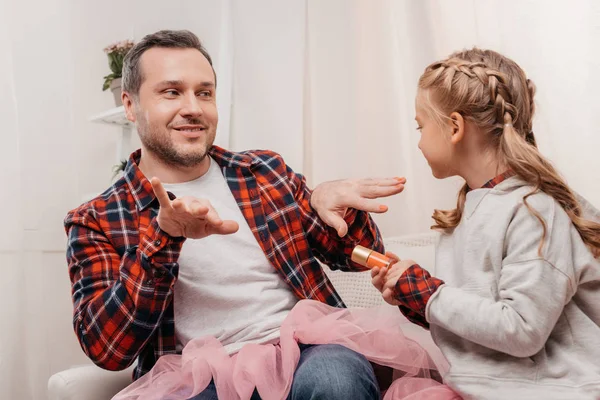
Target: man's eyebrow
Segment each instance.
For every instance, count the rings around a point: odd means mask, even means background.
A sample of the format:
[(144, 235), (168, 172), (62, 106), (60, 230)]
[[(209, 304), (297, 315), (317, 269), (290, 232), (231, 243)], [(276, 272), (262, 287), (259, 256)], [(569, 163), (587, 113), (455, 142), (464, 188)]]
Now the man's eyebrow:
[(179, 80), (166, 80), (157, 84), (157, 86), (179, 86), (183, 84), (183, 81)]

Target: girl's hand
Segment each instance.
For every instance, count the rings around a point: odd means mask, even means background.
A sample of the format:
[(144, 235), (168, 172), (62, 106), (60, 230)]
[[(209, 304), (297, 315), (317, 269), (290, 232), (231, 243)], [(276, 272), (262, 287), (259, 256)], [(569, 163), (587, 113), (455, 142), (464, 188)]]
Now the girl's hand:
[(407, 269), (416, 264), (416, 262), (412, 260), (401, 260), (395, 263), (394, 263), (387, 273), (384, 278), (384, 283), (381, 291), (383, 296), (384, 300), (390, 304), (395, 305), (400, 305), (401, 303), (398, 299), (398, 294), (395, 289), (397, 283), (401, 276), (405, 273)]
[(399, 305), (400, 303), (388, 294), (384, 295), (386, 280), (386, 275), (388, 275), (388, 272), (395, 270), (395, 267), (398, 262), (401, 262), (400, 258), (392, 252), (386, 252), (385, 255), (393, 260), (389, 267), (382, 267), (384, 268), (375, 267), (371, 270), (372, 284), (382, 293), (384, 300), (388, 303), (392, 305)]

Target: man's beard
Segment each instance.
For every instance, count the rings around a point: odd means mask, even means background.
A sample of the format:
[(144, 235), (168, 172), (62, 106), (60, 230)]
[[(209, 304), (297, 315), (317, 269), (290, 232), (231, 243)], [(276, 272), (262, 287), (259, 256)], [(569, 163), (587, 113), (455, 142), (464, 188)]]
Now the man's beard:
[[(207, 141), (204, 147), (192, 150), (185, 153), (178, 151), (168, 131), (162, 132), (158, 127), (150, 125), (144, 116), (138, 116), (142, 118), (137, 118), (140, 139), (145, 148), (154, 154), (164, 163), (171, 166), (180, 167), (193, 167), (199, 165), (206, 157), (215, 137), (210, 126), (205, 131)], [(207, 126), (203, 122), (197, 119), (190, 119), (182, 122), (185, 124)]]

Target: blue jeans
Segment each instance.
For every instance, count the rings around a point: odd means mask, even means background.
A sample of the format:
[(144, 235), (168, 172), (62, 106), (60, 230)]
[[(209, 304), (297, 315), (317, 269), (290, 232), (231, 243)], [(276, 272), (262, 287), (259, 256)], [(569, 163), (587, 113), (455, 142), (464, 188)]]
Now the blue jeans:
[[(290, 394), (286, 400), (380, 400), (380, 392), (372, 366), (366, 358), (360, 354), (339, 345), (300, 345), (301, 353), (299, 362), (295, 372)], [(218, 400), (214, 383), (212, 383), (201, 393), (189, 400)], [(256, 390), (250, 400), (261, 400)]]

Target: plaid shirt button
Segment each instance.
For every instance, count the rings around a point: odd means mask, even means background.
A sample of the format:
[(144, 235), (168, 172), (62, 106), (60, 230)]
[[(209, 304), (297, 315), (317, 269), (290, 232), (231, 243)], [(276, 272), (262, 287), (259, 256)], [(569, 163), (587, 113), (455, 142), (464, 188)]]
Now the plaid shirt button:
[(166, 273), (164, 269), (160, 269), (156, 268), (154, 269), (153, 270), (153, 277), (156, 278), (162, 278), (164, 277)]

